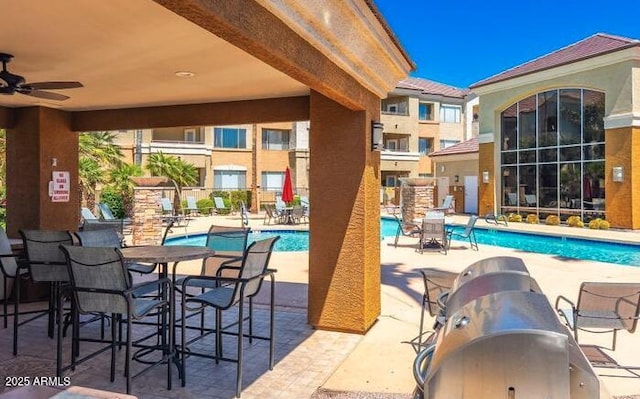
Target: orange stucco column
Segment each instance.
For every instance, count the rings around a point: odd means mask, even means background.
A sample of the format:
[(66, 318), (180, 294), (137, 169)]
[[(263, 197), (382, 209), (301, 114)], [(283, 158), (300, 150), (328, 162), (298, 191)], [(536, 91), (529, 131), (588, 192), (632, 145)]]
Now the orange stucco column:
[[(605, 204), (606, 219), (610, 222), (612, 227), (635, 229), (640, 229), (640, 211), (638, 211), (638, 202), (640, 198), (640, 168), (636, 165), (640, 160), (640, 127), (624, 127), (615, 129), (606, 129), (605, 134), (605, 193), (606, 197)], [(622, 167), (624, 175), (622, 182), (614, 182), (612, 176), (614, 167)]]
[[(478, 203), (479, 205), (478, 214), (483, 215), (494, 212), (495, 202), (494, 194), (495, 190), (495, 184), (499, 184), (500, 179), (496, 179), (496, 173), (494, 165), (494, 142), (489, 143), (481, 143), (479, 146), (479, 174), (478, 178), (479, 186), (479, 194)], [(489, 182), (484, 184), (483, 180), (483, 172), (489, 172)]]
[[(16, 109), (15, 127), (7, 130), (7, 231), (9, 236), (18, 237), (18, 229), (44, 229), (77, 230), (79, 220), (78, 183), (78, 134), (70, 130), (70, 115), (66, 112), (48, 108), (36, 107)], [(70, 194), (68, 202), (52, 202), (48, 194), (48, 184), (52, 177), (52, 171), (70, 171)], [(55, 157), (56, 166), (52, 166)]]
[(308, 313), (309, 323), (317, 328), (358, 333), (365, 333), (372, 325), (380, 314), (380, 262), (379, 153), (371, 151), (371, 120), (379, 114), (379, 100), (372, 95), (366, 110), (358, 111), (350, 110), (312, 90), (310, 106), (310, 200), (311, 205), (309, 271), (309, 298)]

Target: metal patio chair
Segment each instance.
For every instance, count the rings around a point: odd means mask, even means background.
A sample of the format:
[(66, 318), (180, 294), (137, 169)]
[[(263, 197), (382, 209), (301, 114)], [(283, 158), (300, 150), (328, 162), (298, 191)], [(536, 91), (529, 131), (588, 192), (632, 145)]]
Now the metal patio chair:
[(578, 342), (578, 330), (594, 333), (613, 333), (612, 351), (616, 349), (617, 330), (625, 330), (631, 333), (635, 332), (640, 316), (640, 283), (583, 282), (580, 287), (578, 298), (575, 304), (562, 295), (556, 299), (555, 308), (566, 324), (573, 332), (576, 342)]
[(410, 222), (406, 222), (402, 219), (402, 215), (395, 213), (393, 215), (398, 225), (395, 237), (394, 247), (397, 247), (398, 242), (400, 235), (411, 237), (420, 237), (422, 230), (420, 226), (414, 223)]
[[(173, 354), (173, 301), (161, 297), (147, 298), (136, 297), (135, 293), (148, 286), (152, 290), (159, 290), (162, 286), (168, 292), (172, 288), (168, 277), (133, 285), (119, 249), (111, 247), (95, 247), (62, 245), (61, 250), (65, 257), (76, 311), (80, 314), (93, 314), (110, 315), (113, 320), (121, 320), (126, 326), (126, 341), (125, 364), (126, 388), (127, 395), (131, 392), (131, 380), (139, 375), (150, 367), (167, 362), (167, 389), (171, 390), (171, 378)], [(160, 337), (160, 345), (157, 349), (162, 351), (162, 358), (135, 375), (131, 369), (132, 350), (134, 346), (132, 324), (133, 320), (140, 320), (150, 315), (155, 315), (159, 312), (164, 315), (163, 320), (168, 324), (160, 323), (157, 330)], [(58, 327), (57, 363), (56, 368), (59, 378), (64, 370), (71, 368), (109, 349), (111, 350), (110, 381), (115, 381), (115, 366), (116, 350), (121, 344), (117, 337), (117, 326), (121, 324), (114, 321), (111, 325), (111, 339), (107, 346), (78, 359), (75, 347), (81, 341), (106, 342), (87, 339), (80, 339), (79, 334), (74, 334), (71, 355), (71, 363), (68, 367), (62, 368), (62, 326)], [(136, 344), (144, 345), (136, 339)]]
[(444, 309), (441, 308), (438, 302), (448, 293), (452, 286), (455, 279), (458, 275), (457, 273), (443, 271), (435, 269), (427, 268), (419, 271), (422, 277), (424, 286), (424, 291), (422, 301), (419, 336), (418, 337), (418, 347), (422, 346), (422, 338), (424, 334), (424, 319), (425, 311), (428, 311), (430, 315), (435, 318), (434, 329), (439, 325), (444, 325)]
[[(269, 341), (269, 369), (272, 370), (275, 362), (274, 353), (274, 296), (275, 282), (273, 277), (276, 270), (268, 269), (269, 261), (275, 242), (280, 238), (277, 236), (252, 243), (247, 250), (246, 255), (239, 266), (231, 266), (223, 265), (215, 276), (187, 276), (182, 283), (183, 293), (189, 286), (199, 287), (206, 285), (211, 287), (200, 294), (183, 298), (182, 305), (181, 342), (183, 386), (186, 382), (186, 362), (189, 357), (195, 356), (208, 358), (236, 363), (236, 396), (240, 398), (242, 387), (243, 344), (244, 337), (248, 337), (250, 342), (254, 339), (263, 339)], [(252, 312), (253, 308), (251, 299), (259, 292), (263, 281), (268, 275), (271, 279), (270, 314), (269, 333), (267, 337), (254, 335), (253, 331)], [(216, 317), (215, 330), (208, 330), (202, 332), (194, 338), (187, 340), (187, 320), (189, 311), (201, 313), (205, 307), (211, 307), (215, 309)], [(196, 347), (192, 345), (204, 337), (215, 332), (215, 351), (213, 355), (196, 351)], [(222, 349), (222, 334), (237, 336), (236, 358), (224, 357)], [(230, 331), (222, 326), (222, 312), (237, 307), (237, 320), (228, 327), (237, 326), (237, 331)], [(244, 301), (249, 298), (249, 331), (245, 334), (244, 327), (245, 316), (244, 311)], [(237, 277), (222, 277), (222, 273), (226, 267), (233, 270)]]
[[(63, 253), (59, 250), (60, 245), (73, 245), (73, 239), (69, 231), (41, 230), (20, 230), (26, 257), (26, 262), (31, 280), (35, 282), (41, 282), (50, 284), (49, 303), (47, 312), (48, 316), (48, 336), (53, 339), (57, 300), (63, 293), (63, 287), (69, 282), (69, 278)], [(13, 354), (17, 356), (18, 348), (18, 327), (40, 316), (21, 321), (19, 320), (20, 290), (20, 284), (15, 284), (14, 323)]]
[(466, 226), (457, 226), (450, 228), (447, 232), (447, 247), (450, 248), (452, 238), (457, 237), (461, 239), (466, 239), (469, 241), (471, 249), (479, 250), (475, 234), (475, 224), (478, 218), (478, 215), (472, 215), (468, 220)]

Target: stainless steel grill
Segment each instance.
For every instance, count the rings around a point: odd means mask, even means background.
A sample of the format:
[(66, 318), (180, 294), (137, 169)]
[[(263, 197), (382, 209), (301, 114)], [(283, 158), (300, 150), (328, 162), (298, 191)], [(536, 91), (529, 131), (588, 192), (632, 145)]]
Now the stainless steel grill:
[(583, 399), (600, 398), (599, 381), (591, 366), (570, 333), (561, 322), (520, 259), (507, 257), (493, 258), (471, 265), (458, 276), (446, 301), (445, 322), (437, 331), (431, 345), (419, 353), (414, 364), (414, 372), (419, 389), (418, 394), (430, 399), (483, 398), (503, 398), (507, 399), (526, 398), (564, 398)]

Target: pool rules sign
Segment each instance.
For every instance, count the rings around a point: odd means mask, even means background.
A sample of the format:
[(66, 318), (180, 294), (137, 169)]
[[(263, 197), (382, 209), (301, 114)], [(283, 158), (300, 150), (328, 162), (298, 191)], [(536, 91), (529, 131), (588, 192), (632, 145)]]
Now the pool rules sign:
[(52, 176), (52, 183), (51, 198), (52, 202), (69, 202), (70, 184), (70, 173), (67, 171), (53, 171)]

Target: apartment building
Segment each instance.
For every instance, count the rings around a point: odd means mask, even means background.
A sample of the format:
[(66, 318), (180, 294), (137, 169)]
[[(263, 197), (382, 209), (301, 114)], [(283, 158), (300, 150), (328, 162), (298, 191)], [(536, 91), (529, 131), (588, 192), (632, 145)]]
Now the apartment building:
[(433, 161), (427, 154), (448, 147), (471, 138), (474, 130), (474, 115), (478, 114), (478, 99), (467, 90), (457, 88), (422, 78), (408, 78), (399, 82), (397, 86), (381, 104), (381, 121), (384, 125), (383, 140), (384, 149), (381, 154), (381, 183), (383, 187), (395, 187), (399, 185), (399, 179), (410, 177), (437, 177)]
[(174, 156), (192, 164), (196, 167), (199, 177), (198, 186), (218, 190), (231, 190), (246, 189), (254, 191), (254, 195), (259, 194), (262, 202), (272, 202), (282, 186), (286, 167), (290, 169), (295, 191), (301, 195), (308, 195), (309, 148), (308, 141), (308, 121), (301, 122), (223, 126), (194, 126), (122, 131), (116, 135), (116, 142), (122, 149), (126, 162), (134, 163), (144, 166), (150, 154), (161, 152), (166, 155)]
[[(308, 195), (309, 183), (309, 121), (252, 125), (216, 126), (190, 126), (118, 132), (117, 142), (121, 147), (128, 162), (136, 163), (144, 166), (149, 155), (158, 152), (178, 157), (194, 165), (198, 169), (200, 187), (222, 190), (248, 189), (259, 195), (261, 202), (273, 202), (282, 185), (286, 168), (290, 169), (295, 192), (301, 195)], [(478, 99), (466, 90), (419, 78), (408, 78), (400, 82), (397, 86), (381, 104), (381, 121), (384, 125), (383, 140), (384, 148), (381, 153), (381, 186), (390, 188), (397, 187), (403, 177), (437, 177), (433, 161), (427, 154), (456, 144), (472, 137), (477, 124), (473, 116), (477, 114)]]

